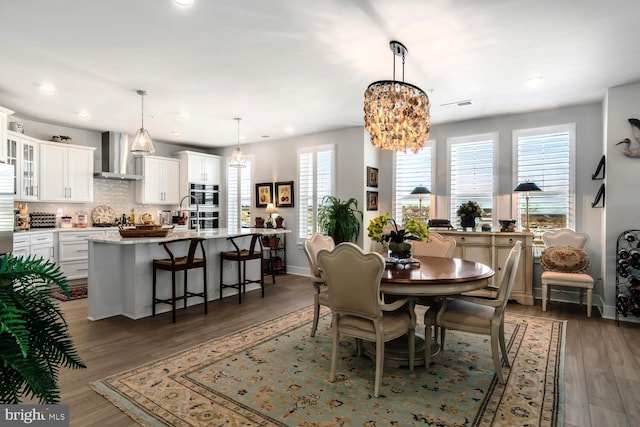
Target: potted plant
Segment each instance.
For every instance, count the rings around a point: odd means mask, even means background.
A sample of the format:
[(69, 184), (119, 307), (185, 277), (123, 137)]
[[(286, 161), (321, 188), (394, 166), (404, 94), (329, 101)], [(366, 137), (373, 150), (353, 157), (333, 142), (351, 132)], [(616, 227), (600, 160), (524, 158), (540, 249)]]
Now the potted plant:
[(284, 219), (283, 217), (278, 215), (278, 216), (275, 217), (276, 228), (283, 228), (283, 223)]
[(404, 228), (400, 228), (394, 219), (390, 218), (389, 213), (383, 215), (372, 219), (367, 227), (368, 233), (368, 237), (375, 241), (388, 243), (391, 253), (391, 257), (396, 258), (403, 259), (411, 257), (411, 245), (407, 240), (422, 241), (429, 238), (429, 231), (423, 223), (416, 219), (412, 219), (407, 222)]
[(255, 226), (256, 228), (260, 228), (264, 227), (265, 220), (261, 217), (256, 217), (255, 220)]
[(354, 197), (344, 201), (334, 196), (325, 196), (323, 199), (323, 204), (318, 215), (319, 225), (324, 234), (332, 237), (336, 245), (346, 241), (352, 242), (356, 240), (360, 230), (360, 223), (363, 217), (362, 211), (358, 210), (357, 200)]
[(468, 201), (461, 204), (458, 208), (456, 212), (460, 219), (460, 223), (464, 230), (469, 227), (475, 230), (476, 224), (476, 218), (481, 218), (484, 213), (482, 209), (477, 202), (473, 201)]
[(0, 270), (0, 376), (0, 404), (19, 404), (24, 396), (32, 397), (38, 400), (40, 404), (55, 404), (61, 400), (57, 381), (60, 366), (74, 369), (86, 368), (79, 357), (73, 343), (63, 314), (50, 295), (51, 284), (56, 285), (69, 297), (68, 284), (59, 267), (53, 263), (42, 259), (15, 257), (8, 253), (1, 261)]

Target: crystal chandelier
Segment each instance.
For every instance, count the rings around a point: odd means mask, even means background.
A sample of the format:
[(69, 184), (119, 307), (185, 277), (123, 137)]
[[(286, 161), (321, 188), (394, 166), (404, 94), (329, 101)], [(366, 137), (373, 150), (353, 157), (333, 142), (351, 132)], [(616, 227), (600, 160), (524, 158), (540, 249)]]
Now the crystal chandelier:
[(146, 95), (146, 91), (142, 90), (136, 90), (137, 94), (141, 96), (141, 128), (137, 130), (134, 140), (131, 147), (131, 151), (133, 155), (155, 154), (155, 148), (148, 132), (144, 127), (144, 96)]
[[(382, 80), (371, 83), (365, 91), (364, 110), (365, 128), (370, 135), (371, 143), (378, 148), (403, 152), (410, 148), (415, 154), (429, 138), (430, 126), (430, 105), (428, 97), (423, 90), (414, 85), (404, 82), (404, 70), (405, 56), (409, 53), (404, 45), (397, 41), (390, 41), (390, 48), (394, 55), (393, 80)], [(402, 57), (402, 81), (395, 81), (395, 56)]]
[(237, 135), (237, 147), (233, 151), (231, 157), (229, 161), (228, 166), (238, 168), (243, 168), (247, 166), (246, 160), (240, 148), (239, 141), (240, 143), (240, 122), (241, 118), (234, 118), (237, 122), (237, 129), (238, 127)]

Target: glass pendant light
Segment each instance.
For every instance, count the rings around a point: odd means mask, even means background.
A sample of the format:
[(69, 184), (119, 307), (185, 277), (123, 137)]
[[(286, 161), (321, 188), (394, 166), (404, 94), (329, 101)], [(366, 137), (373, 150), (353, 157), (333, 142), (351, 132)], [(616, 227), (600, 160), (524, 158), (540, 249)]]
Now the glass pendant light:
[(153, 144), (152, 140), (148, 132), (144, 127), (144, 96), (146, 95), (146, 91), (142, 90), (136, 90), (137, 94), (141, 96), (141, 128), (137, 130), (131, 149), (131, 153), (134, 155), (155, 154), (155, 148)]
[(228, 164), (228, 166), (238, 168), (243, 168), (247, 166), (246, 160), (240, 148), (239, 141), (240, 143), (240, 122), (241, 118), (234, 118), (237, 122), (237, 147), (234, 149)]

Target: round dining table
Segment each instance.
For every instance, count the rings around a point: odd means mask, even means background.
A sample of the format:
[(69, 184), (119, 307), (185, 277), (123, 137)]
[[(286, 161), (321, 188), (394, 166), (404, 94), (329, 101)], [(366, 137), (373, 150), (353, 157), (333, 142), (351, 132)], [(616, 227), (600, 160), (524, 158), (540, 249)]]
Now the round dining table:
[[(380, 291), (384, 295), (407, 296), (415, 297), (419, 303), (422, 297), (435, 297), (455, 295), (484, 288), (489, 284), (489, 279), (493, 277), (495, 273), (493, 269), (481, 263), (455, 258), (448, 258), (423, 256), (400, 262), (388, 262), (381, 279)], [(405, 336), (385, 344), (385, 365), (396, 367), (408, 365), (407, 340)], [(424, 338), (417, 332), (416, 337), (415, 366), (419, 366), (424, 363)], [(375, 348), (369, 345), (365, 345), (364, 350), (367, 355), (375, 357)], [(441, 350), (435, 341), (432, 346), (431, 354), (434, 356)]]

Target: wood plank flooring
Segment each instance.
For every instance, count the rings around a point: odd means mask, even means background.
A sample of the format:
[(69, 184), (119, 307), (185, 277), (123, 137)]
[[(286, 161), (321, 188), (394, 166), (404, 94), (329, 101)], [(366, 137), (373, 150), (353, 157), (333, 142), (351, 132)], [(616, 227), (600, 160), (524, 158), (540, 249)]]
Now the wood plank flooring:
[[(68, 322), (75, 345), (88, 368), (83, 370), (62, 369), (59, 380), (62, 402), (70, 405), (70, 426), (133, 426), (137, 424), (89, 388), (89, 383), (172, 354), (197, 344), (310, 305), (313, 301), (312, 288), (308, 278), (300, 276), (277, 276), (276, 284), (266, 284), (264, 300), (258, 291), (248, 292), (240, 306), (234, 296), (208, 303), (209, 314), (204, 315), (202, 304), (178, 311), (177, 323), (173, 324), (169, 313), (134, 321), (121, 316), (94, 322), (87, 320), (87, 299), (60, 303)], [(619, 328), (613, 321), (600, 319), (597, 310), (593, 310), (593, 318), (587, 319), (585, 307), (554, 302), (549, 303), (547, 312), (542, 312), (539, 301), (536, 306), (524, 306), (510, 302), (508, 312), (567, 320), (565, 370), (565, 427), (640, 426), (640, 325), (622, 324)]]

